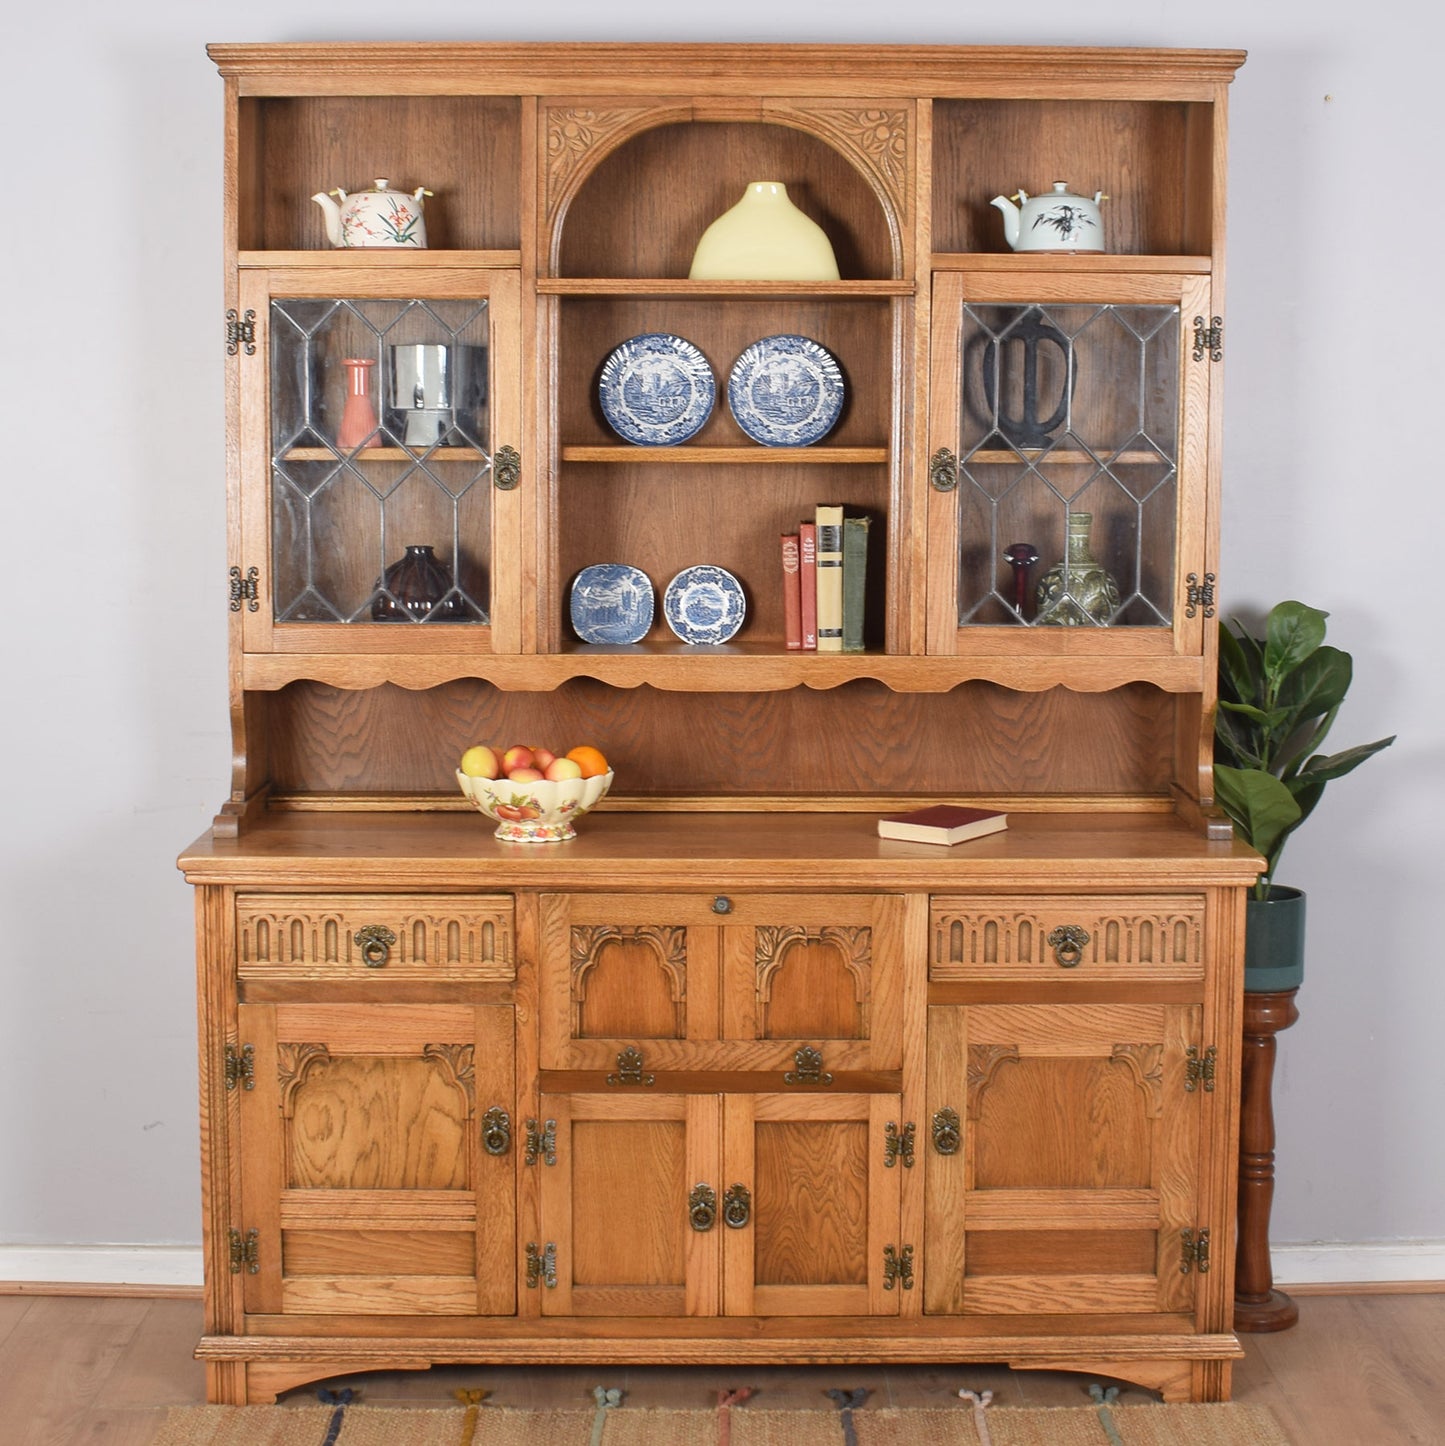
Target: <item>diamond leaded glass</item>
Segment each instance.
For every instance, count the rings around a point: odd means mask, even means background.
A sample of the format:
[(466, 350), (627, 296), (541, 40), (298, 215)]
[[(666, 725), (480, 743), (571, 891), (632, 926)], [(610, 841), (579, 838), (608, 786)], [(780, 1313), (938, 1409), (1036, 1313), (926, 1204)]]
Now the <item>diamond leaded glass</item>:
[[(1171, 626), (1179, 482), (1179, 307), (1171, 305), (1064, 304), (968, 304), (963, 315), (959, 591), (959, 625)], [(1081, 546), (1112, 578), (1114, 589), (1104, 587), (1077, 562)], [(1040, 603), (1040, 585), (1047, 581), (1049, 603)]]
[(489, 316), (486, 300), (277, 299), (271, 303), (271, 517), (275, 621), (289, 623), (394, 621), (431, 624), (488, 621), (492, 472), (487, 393)]

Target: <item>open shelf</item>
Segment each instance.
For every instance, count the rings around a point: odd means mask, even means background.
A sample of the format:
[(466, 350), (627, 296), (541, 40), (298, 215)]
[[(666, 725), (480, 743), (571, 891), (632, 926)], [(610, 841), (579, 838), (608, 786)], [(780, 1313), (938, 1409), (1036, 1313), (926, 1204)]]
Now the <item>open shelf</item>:
[(662, 464), (666, 465), (711, 464), (747, 466), (873, 464), (887, 462), (889, 453), (888, 447), (831, 447), (820, 444), (812, 447), (711, 446), (643, 447), (624, 444), (620, 445), (572, 445), (561, 448), (561, 459), (565, 462)]

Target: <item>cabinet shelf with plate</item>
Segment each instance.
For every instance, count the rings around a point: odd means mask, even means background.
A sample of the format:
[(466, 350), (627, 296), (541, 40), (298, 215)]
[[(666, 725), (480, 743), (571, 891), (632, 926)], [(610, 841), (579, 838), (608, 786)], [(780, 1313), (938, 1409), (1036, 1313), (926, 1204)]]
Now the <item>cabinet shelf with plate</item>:
[[(325, 1375), (446, 1361), (712, 1364), (814, 1360), (1012, 1362), (1128, 1378), (1173, 1399), (1226, 1398), (1237, 1343), (1228, 1331), (1244, 894), (1259, 864), (1213, 812), (1209, 741), (1214, 700), (1226, 104), (1240, 52), (918, 47), (428, 44), (215, 45), (225, 83), (228, 557), (234, 775), (216, 824), (181, 860), (198, 898), (208, 1396), (258, 1402)], [(498, 839), (455, 785), (464, 748), (519, 740), (600, 748), (616, 778), (571, 840), (541, 846)], [(788, 650), (779, 541), (824, 503), (870, 520), (864, 652)], [(825, 233), (841, 279), (690, 279), (703, 232), (765, 180)], [(673, 438), (622, 427), (604, 375), (647, 337), (702, 359), (711, 402)], [(1103, 200), (1104, 252), (1009, 251), (996, 199), (1063, 180)], [(425, 196), (426, 246), (333, 247), (318, 194), (378, 185)], [(1008, 829), (951, 849), (878, 838), (875, 817), (937, 800), (1006, 810)], [(829, 401), (798, 436), (784, 430), (802, 397), (784, 387), (729, 407), (727, 383), (796, 358)], [(569, 605), (583, 574), (654, 604), (628, 642)], [(1116, 589), (1107, 614), (1087, 610), (1080, 578), (1092, 568)], [(1180, 1238), (1214, 1241), (1212, 1270), (1181, 1269)], [(1190, 1091), (1190, 1060), (1210, 1053), (1217, 1089)], [(1040, 584), (1054, 575), (1064, 617), (1041, 617)]]

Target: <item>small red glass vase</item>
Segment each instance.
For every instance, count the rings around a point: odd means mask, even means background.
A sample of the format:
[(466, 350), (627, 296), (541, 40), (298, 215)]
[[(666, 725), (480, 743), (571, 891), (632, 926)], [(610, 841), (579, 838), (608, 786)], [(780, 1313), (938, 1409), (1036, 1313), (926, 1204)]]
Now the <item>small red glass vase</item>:
[(370, 373), (375, 364), (374, 359), (366, 358), (343, 359), (342, 364), (347, 370), (347, 394), (337, 438), (338, 447), (346, 451), (380, 445), (377, 415), (370, 396)]

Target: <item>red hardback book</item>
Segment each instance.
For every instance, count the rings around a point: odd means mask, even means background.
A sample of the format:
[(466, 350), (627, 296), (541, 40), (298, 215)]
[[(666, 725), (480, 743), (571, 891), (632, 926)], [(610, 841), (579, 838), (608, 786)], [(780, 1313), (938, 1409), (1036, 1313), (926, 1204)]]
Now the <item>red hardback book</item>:
[(780, 539), (783, 592), (784, 635), (786, 648), (790, 650), (802, 649), (800, 558), (799, 538), (797, 534), (783, 534)]
[(810, 520), (801, 523), (799, 530), (800, 558), (800, 586), (802, 649), (807, 650), (817, 650), (816, 598), (816, 525)]
[(1004, 830), (1007, 823), (1007, 814), (998, 811), (943, 804), (939, 804), (902, 814), (881, 817), (878, 821), (878, 835), (884, 838), (949, 845)]

